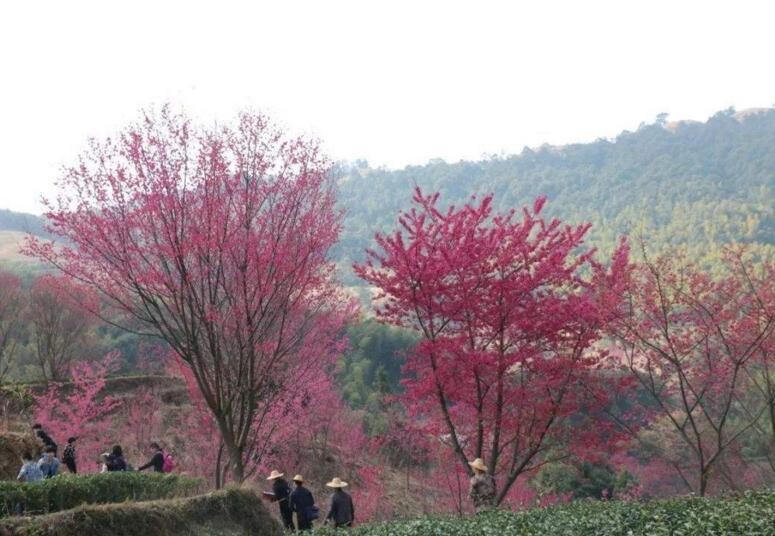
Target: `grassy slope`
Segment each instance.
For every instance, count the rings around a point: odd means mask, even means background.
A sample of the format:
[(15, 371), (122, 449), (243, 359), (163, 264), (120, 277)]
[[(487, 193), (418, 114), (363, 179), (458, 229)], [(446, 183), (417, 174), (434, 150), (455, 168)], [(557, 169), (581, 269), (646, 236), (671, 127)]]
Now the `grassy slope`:
[(235, 536), (242, 535), (265, 536), (279, 536), (283, 534), (279, 525), (271, 517), (257, 495), (251, 491), (233, 489), (191, 498), (137, 503), (126, 503), (98, 506), (84, 506), (63, 512), (30, 518), (11, 519), (0, 521), (0, 536), (128, 536), (132, 535), (153, 536)]
[(32, 277), (53, 271), (37, 259), (31, 258), (23, 255), (20, 250), (28, 233), (21, 231), (4, 229), (0, 226), (0, 270), (9, 271), (17, 274), (23, 277)]
[(8, 230), (0, 230), (0, 259), (10, 263), (26, 263), (33, 264), (38, 262), (29, 258), (20, 253), (19, 249), (23, 244), (26, 233), (20, 231)]

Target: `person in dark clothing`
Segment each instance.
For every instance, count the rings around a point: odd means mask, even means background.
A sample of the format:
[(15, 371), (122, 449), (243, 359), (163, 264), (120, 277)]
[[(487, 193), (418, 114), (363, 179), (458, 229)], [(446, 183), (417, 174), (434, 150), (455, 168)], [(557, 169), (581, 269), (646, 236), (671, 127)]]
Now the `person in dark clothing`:
[(303, 486), (303, 476), (298, 474), (292, 479), (296, 487), (290, 495), (290, 500), (291, 510), (296, 513), (297, 523), (297, 528), (299, 531), (312, 530), (312, 521), (316, 518), (315, 505), (314, 499), (312, 494), (308, 489)]
[(330, 508), (326, 519), (326, 523), (333, 522), (335, 527), (352, 527), (354, 520), (354, 505), (351, 496), (342, 489), (349, 484), (340, 480), (337, 476), (325, 486), (336, 489), (331, 499)]
[(154, 453), (150, 461), (137, 469), (140, 471), (144, 470), (150, 467), (153, 467), (154, 472), (163, 472), (164, 464), (164, 454), (161, 448), (158, 443), (155, 442), (150, 444), (150, 446)]
[(285, 475), (274, 469), (267, 480), (272, 481), (273, 493), (272, 502), (278, 502), (283, 524), (286, 529), (294, 530), (293, 517), (290, 502), (290, 488), (286, 480), (282, 478)]
[(76, 459), (76, 454), (75, 441), (78, 439), (75, 437), (68, 437), (67, 444), (63, 452), (62, 461), (68, 469), (72, 474), (77, 474)]
[(32, 426), (33, 432), (41, 441), (45, 448), (53, 447), (54, 451), (53, 452), (56, 458), (58, 448), (57, 444), (53, 440), (43, 429), (41, 424), (37, 423)]
[(122, 449), (120, 445), (115, 445), (112, 449), (111, 454), (107, 457), (106, 466), (108, 472), (125, 471), (127, 470), (127, 466), (126, 462), (124, 458)]

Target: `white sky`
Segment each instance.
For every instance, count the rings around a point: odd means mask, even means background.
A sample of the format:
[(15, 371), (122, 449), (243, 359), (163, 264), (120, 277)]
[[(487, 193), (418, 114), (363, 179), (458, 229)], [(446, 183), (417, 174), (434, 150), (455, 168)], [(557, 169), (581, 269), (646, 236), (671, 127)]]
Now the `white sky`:
[(40, 213), (40, 195), (53, 195), (52, 185), (62, 164), (72, 161), (89, 136), (107, 136), (135, 118), (138, 108), (169, 101), (203, 120), (229, 119), (244, 106), (266, 111), (292, 130), (321, 137), (331, 157), (339, 159), (367, 158), (372, 165), (400, 167), (438, 157), (451, 161), (480, 158), (483, 154), (519, 152), (524, 145), (558, 144), (612, 136), (666, 111), (675, 119), (702, 119), (732, 105), (738, 109), (775, 105), (775, 1), (545, 1), (357, 1), (197, 2), (149, 1), (16, 1), (0, 3), (0, 207)]

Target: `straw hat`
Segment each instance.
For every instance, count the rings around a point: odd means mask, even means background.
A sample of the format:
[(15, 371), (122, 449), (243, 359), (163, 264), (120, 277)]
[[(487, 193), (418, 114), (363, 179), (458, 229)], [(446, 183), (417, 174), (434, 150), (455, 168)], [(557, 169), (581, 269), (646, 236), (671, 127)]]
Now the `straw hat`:
[(481, 471), (486, 472), (488, 471), (487, 467), (484, 462), (481, 458), (476, 458), (473, 462), (469, 462), (469, 466), (473, 468)]
[(328, 487), (335, 488), (343, 488), (349, 485), (348, 484), (348, 483), (343, 481), (338, 477), (334, 477), (331, 482), (326, 483), (327, 488)]
[(299, 474), (298, 474), (293, 477), (293, 481), (296, 482), (304, 482), (303, 476)]
[(283, 476), (284, 476), (284, 473), (280, 473), (279, 471), (275, 470), (273, 470), (270, 475), (271, 476), (267, 477), (267, 480), (274, 480)]

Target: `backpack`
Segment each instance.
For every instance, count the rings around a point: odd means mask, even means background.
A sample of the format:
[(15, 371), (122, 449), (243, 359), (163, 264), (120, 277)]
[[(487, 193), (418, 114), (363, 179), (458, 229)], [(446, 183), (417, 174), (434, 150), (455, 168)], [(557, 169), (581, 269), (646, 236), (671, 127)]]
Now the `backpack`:
[(320, 512), (319, 514), (319, 509), (317, 506), (313, 505), (311, 506), (306, 508), (305, 511), (305, 515), (306, 519), (310, 521), (316, 520), (319, 518)]
[(167, 452), (163, 452), (163, 459), (162, 472), (169, 473), (173, 471), (175, 466), (174, 458)]

